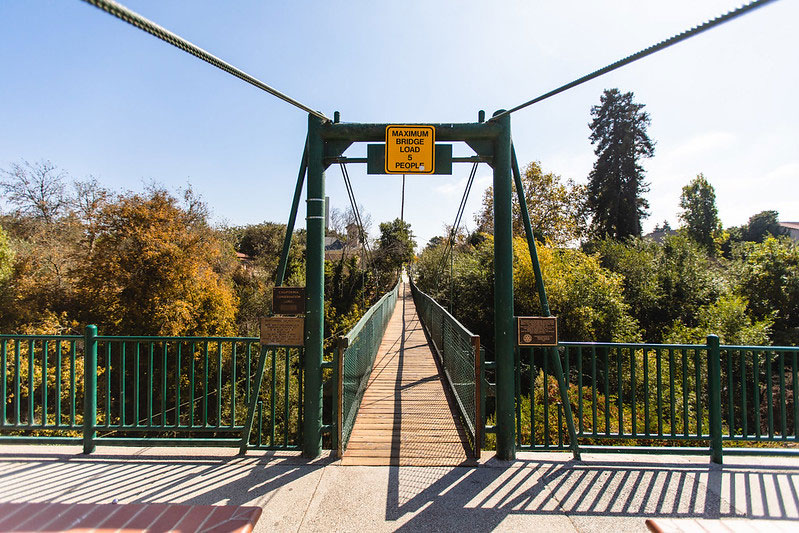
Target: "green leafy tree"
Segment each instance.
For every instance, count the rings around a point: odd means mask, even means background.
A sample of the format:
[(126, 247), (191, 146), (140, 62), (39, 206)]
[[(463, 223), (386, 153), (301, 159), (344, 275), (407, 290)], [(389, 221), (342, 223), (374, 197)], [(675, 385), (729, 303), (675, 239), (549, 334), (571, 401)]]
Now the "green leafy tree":
[(414, 257), (414, 252), (416, 245), (412, 231), (409, 223), (398, 218), (390, 222), (381, 223), (379, 227), (381, 233), (377, 243), (376, 260), (381, 280), (380, 287), (387, 288), (396, 281), (396, 275), (402, 266), (412, 261)]
[(736, 250), (736, 259), (735, 278), (738, 282), (736, 291), (748, 300), (751, 311), (755, 319), (763, 320), (773, 317), (774, 321), (773, 334), (773, 341), (778, 344), (796, 344), (799, 340), (799, 246), (786, 237), (779, 238), (769, 237), (761, 243), (744, 243)]
[[(598, 256), (586, 254), (580, 250), (542, 246), (537, 250), (551, 311), (558, 319), (559, 337), (563, 340), (578, 340), (632, 342), (640, 340), (640, 327), (630, 313), (630, 306), (624, 301), (622, 277), (601, 266)], [(535, 279), (526, 241), (517, 237), (514, 241), (515, 263), (514, 267), (515, 297), (515, 312), (520, 315), (529, 314), (537, 315), (541, 313)]]
[(589, 126), (591, 130), (590, 140), (595, 146), (597, 159), (589, 176), (588, 193), (588, 208), (592, 216), (592, 228), (595, 234), (601, 237), (622, 238), (641, 235), (641, 219), (647, 216), (648, 202), (642, 197), (648, 190), (648, 184), (644, 182), (645, 172), (639, 162), (641, 158), (654, 156), (654, 143), (647, 134), (647, 128), (650, 124), (650, 116), (643, 110), (644, 105), (633, 102), (633, 92), (622, 93), (616, 88), (605, 90), (600, 99), (600, 106), (592, 106), (591, 113), (593, 119)]
[[(552, 313), (559, 317), (559, 335), (563, 340), (630, 341), (638, 340), (640, 336), (637, 322), (630, 314), (629, 305), (624, 301), (621, 276), (602, 267), (597, 257), (578, 250), (541, 246), (538, 251)], [(423, 251), (416, 265), (418, 286), (444, 305), (450, 306), (450, 294), (453, 315), (472, 331), (481, 336), (481, 342), (491, 351), (494, 343), (493, 273), (493, 239), (490, 235), (475, 245), (464, 242), (455, 247), (453, 274), (451, 279), (447, 267), (437, 276), (443, 249), (428, 248)], [(541, 313), (532, 265), (525, 239), (517, 236), (514, 240), (514, 260), (515, 312), (520, 315), (537, 315)]]
[(631, 238), (623, 242), (612, 239), (604, 239), (592, 243), (591, 250), (598, 254), (602, 266), (621, 276), (624, 299), (630, 307), (632, 316), (636, 317), (644, 331), (647, 341), (653, 338), (662, 325), (663, 315), (661, 308), (665, 294), (660, 282), (660, 271), (662, 252), (661, 245), (649, 239)]
[(697, 325), (693, 327), (686, 326), (682, 321), (678, 320), (668, 327), (664, 335), (665, 342), (672, 343), (681, 343), (704, 344), (708, 335), (713, 334), (718, 335), (722, 344), (739, 345), (767, 345), (770, 341), (769, 337), (773, 323), (773, 317), (767, 316), (760, 320), (752, 319), (748, 307), (748, 303), (745, 298), (732, 294), (724, 294), (716, 301), (700, 308), (697, 314)]
[[(561, 245), (580, 239), (586, 231), (586, 186), (577, 184), (571, 179), (564, 180), (557, 174), (544, 172), (540, 162), (532, 162), (522, 172), (522, 183), (531, 223), (536, 239), (543, 242), (548, 241)], [(482, 207), (475, 219), (481, 232), (493, 233), (493, 187), (489, 187), (484, 193)], [(524, 236), (524, 228), (516, 188), (514, 183), (512, 197), (513, 231), (515, 235)]]
[(719, 236), (721, 229), (721, 223), (719, 219), (714, 188), (701, 173), (687, 185), (683, 187), (680, 202), (681, 211), (680, 218), (684, 224), (688, 235), (710, 252), (715, 254), (716, 246), (716, 240)]
[(720, 266), (712, 262), (706, 251), (696, 242), (683, 234), (665, 236), (661, 244), (647, 239), (634, 238), (621, 242), (609, 239), (592, 243), (591, 249), (599, 254), (603, 266), (621, 275), (623, 280), (625, 301), (631, 306), (633, 316), (638, 318), (645, 332), (645, 339), (650, 342), (658, 342), (663, 339), (664, 332), (677, 320), (690, 327), (696, 327), (699, 309), (716, 301), (724, 288), (726, 277)]
[(785, 234), (778, 222), (778, 212), (773, 210), (767, 210), (756, 214), (749, 218), (747, 225), (743, 226), (741, 236), (742, 240), (752, 242), (762, 242), (769, 237), (776, 237)]
[(343, 260), (325, 262), (325, 337), (327, 341), (326, 348), (332, 348), (334, 341), (334, 337), (344, 335), (353, 327), (368, 309), (374, 296), (374, 287), (370, 284), (373, 280), (371, 275), (360, 268), (358, 257), (352, 256)]

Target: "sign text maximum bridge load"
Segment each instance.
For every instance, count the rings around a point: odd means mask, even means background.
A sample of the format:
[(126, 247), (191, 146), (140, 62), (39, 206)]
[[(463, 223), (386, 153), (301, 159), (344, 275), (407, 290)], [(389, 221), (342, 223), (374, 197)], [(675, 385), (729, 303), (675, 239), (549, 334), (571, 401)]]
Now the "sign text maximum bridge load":
[[(477, 123), (413, 124), (375, 124), (341, 123), (337, 112), (333, 121), (309, 114), (306, 147), (286, 235), (285, 253), (291, 238), (304, 174), (307, 168), (307, 214), (305, 350), (304, 368), (306, 383), (304, 391), (303, 452), (306, 457), (317, 457), (322, 451), (322, 389), (324, 304), (325, 170), (334, 163), (367, 163), (373, 170), (379, 157), (383, 173), (414, 174), (450, 173), (452, 162), (487, 163), (493, 168), (494, 212), (494, 322), (496, 373), (496, 429), (498, 458), (509, 460), (515, 457), (515, 429), (514, 362), (515, 332), (513, 302), (512, 193), (512, 179), (517, 179), (517, 191), (523, 191), (512, 145), (509, 113), (500, 110), (487, 122), (481, 110)], [(519, 194), (523, 217), (541, 301), (545, 314), (549, 314), (531, 228), (523, 195)], [(576, 440), (559, 358), (553, 352), (552, 364), (559, 383), (574, 453), (578, 456)], [(435, 145), (436, 141), (447, 142), (464, 142), (475, 152), (475, 156), (453, 158), (450, 145)], [(370, 146), (368, 158), (347, 158), (342, 154), (356, 142), (379, 143)], [(286, 254), (283, 254), (276, 284), (281, 284)]]

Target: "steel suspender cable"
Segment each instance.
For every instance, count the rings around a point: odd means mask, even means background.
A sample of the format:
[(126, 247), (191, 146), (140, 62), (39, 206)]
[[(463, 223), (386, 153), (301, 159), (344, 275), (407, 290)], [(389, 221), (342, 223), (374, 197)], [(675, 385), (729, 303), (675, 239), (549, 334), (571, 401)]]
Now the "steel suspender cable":
[(366, 233), (355, 197), (346, 167), (344, 163), (340, 163), (342, 174), (355, 219), (359, 229), (361, 240), (362, 240), (367, 253), (367, 259), (371, 266), (374, 264), (373, 255), (369, 246), (368, 240)]
[(522, 109), (553, 96), (624, 66), (708, 30), (776, 0), (756, 0), (739, 8), (699, 25), (620, 60), (560, 87), (494, 116), (491, 121)]
[(453, 226), (451, 228), (449, 238), (436, 270), (436, 286), (438, 286), (440, 277), (447, 254), (450, 253), (454, 245), (454, 240), (461, 222), (476, 173), (477, 167), (477, 163), (474, 163), (465, 187)]
[(186, 40), (113, 0), (82, 0), (142, 30), (208, 63), (218, 68), (315, 116), (323, 120), (330, 121), (323, 113), (312, 109), (235, 67)]

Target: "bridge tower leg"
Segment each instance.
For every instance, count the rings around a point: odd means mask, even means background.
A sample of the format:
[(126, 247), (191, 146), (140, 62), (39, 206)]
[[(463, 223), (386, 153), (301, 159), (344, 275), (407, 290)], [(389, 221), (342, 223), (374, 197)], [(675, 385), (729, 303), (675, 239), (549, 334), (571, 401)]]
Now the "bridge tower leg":
[(495, 138), (493, 149), (494, 233), (494, 321), (496, 368), (496, 416), (497, 458), (504, 460), (515, 460), (515, 401), (514, 330), (513, 318), (514, 314), (513, 269), (511, 148), (510, 116), (506, 115), (495, 120), (501, 127), (500, 134)]
[(322, 374), (324, 319), (324, 276), (325, 194), (323, 155), (324, 144), (321, 132), (322, 119), (309, 114), (307, 154), (307, 209), (306, 222), (307, 234), (306, 257), (306, 305), (304, 367), (305, 379), (303, 403), (304, 407), (303, 434), (302, 450), (305, 458), (315, 458), (321, 454), (322, 444)]

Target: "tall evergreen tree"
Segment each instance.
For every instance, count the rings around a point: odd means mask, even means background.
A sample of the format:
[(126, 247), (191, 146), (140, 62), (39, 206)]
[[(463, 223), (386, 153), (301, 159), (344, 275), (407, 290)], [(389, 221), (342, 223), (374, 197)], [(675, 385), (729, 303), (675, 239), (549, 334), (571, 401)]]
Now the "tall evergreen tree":
[(622, 238), (641, 235), (641, 221), (647, 214), (648, 203), (642, 196), (649, 189), (644, 180), (644, 170), (639, 163), (640, 158), (654, 156), (654, 143), (646, 133), (651, 121), (648, 114), (643, 111), (644, 105), (633, 103), (633, 92), (622, 94), (617, 88), (605, 90), (600, 99), (600, 105), (592, 107), (591, 112), (593, 119), (589, 126), (591, 130), (590, 141), (596, 146), (595, 152), (597, 159), (589, 176), (588, 193), (588, 208), (593, 216), (592, 229), (597, 236), (604, 237)]
[(679, 205), (683, 210), (679, 217), (684, 223), (688, 235), (711, 252), (714, 252), (716, 246), (714, 238), (721, 229), (721, 223), (718, 216), (714, 188), (701, 173), (687, 185), (683, 187)]

